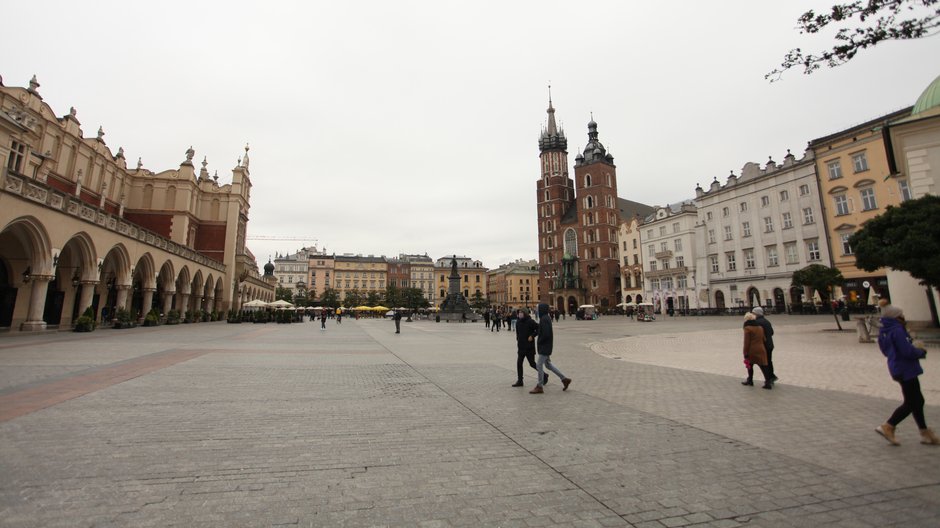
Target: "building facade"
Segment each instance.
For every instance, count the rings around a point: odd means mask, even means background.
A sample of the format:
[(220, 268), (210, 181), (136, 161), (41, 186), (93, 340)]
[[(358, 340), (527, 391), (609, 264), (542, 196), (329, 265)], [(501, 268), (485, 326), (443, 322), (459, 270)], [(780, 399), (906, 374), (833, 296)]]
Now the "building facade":
[(788, 152), (780, 166), (771, 159), (763, 169), (753, 162), (745, 163), (740, 177), (731, 174), (723, 186), (715, 179), (707, 191), (697, 186), (695, 203), (698, 209), (700, 255), (705, 258), (698, 275), (699, 288), (707, 291), (707, 306), (720, 309), (761, 306), (782, 312), (792, 305), (799, 305), (814, 293), (791, 285), (792, 273), (811, 264), (831, 265), (815, 171), (815, 161), (812, 150), (808, 150), (800, 161)]
[(245, 283), (252, 274), (257, 275), (257, 264), (245, 247), (251, 184), (247, 146), (243, 158), (232, 171), (232, 183), (220, 184), (217, 177), (210, 177), (205, 158), (198, 174), (192, 162), (196, 152), (189, 147), (179, 168), (155, 173), (143, 167), (139, 158), (135, 168), (128, 168), (123, 147), (114, 152), (106, 143), (102, 127), (94, 137), (85, 137), (75, 109), (60, 117), (43, 101), (35, 76), (26, 88), (0, 86), (0, 155), (5, 161), (0, 178), (0, 328), (35, 330), (68, 325), (89, 307), (98, 320), (109, 320), (122, 308), (141, 319), (148, 311), (223, 311), (251, 299), (273, 300), (273, 288), (267, 289), (268, 282)]
[(355, 291), (364, 297), (372, 293), (384, 295), (387, 285), (388, 266), (386, 258), (382, 257), (354, 255), (335, 255), (334, 260), (334, 287), (337, 291), (341, 301), (345, 301), (347, 295), (350, 291)]
[(409, 262), (400, 258), (390, 258), (387, 260), (388, 272), (388, 286), (402, 289), (410, 287), (411, 281), (411, 267)]
[(653, 213), (646, 218), (640, 228), (642, 234), (639, 242), (642, 247), (642, 274), (644, 279), (641, 301), (652, 302), (656, 311), (672, 314), (676, 312), (685, 313), (689, 310), (705, 307), (708, 297), (701, 296), (696, 281), (697, 226), (698, 222), (697, 208), (690, 201), (663, 207), (656, 207)]
[(641, 219), (634, 217), (621, 222), (618, 234), (618, 241), (620, 246), (621, 290), (622, 303), (632, 303), (643, 302), (643, 257), (640, 232)]
[(908, 177), (891, 177), (885, 139), (887, 130), (886, 123), (909, 116), (912, 108), (907, 108), (836, 133), (809, 141), (809, 147), (815, 154), (817, 176), (832, 265), (840, 271), (845, 279), (844, 287), (835, 293), (836, 298), (844, 296), (848, 302), (867, 303), (870, 287), (882, 296), (890, 297), (886, 269), (868, 273), (856, 267), (853, 252), (848, 242), (849, 237), (866, 221), (882, 213), (887, 206), (897, 204), (912, 197), (913, 190)]
[(435, 305), (434, 268), (434, 261), (427, 254), (419, 255), (414, 255), (402, 254), (398, 258), (409, 263), (410, 281), (410, 287), (421, 289), (425, 298), (431, 305)]
[(455, 258), (457, 262), (457, 270), (461, 277), (460, 290), (469, 303), (479, 294), (485, 299), (487, 294), (486, 283), (487, 269), (481, 261), (464, 256), (451, 255), (439, 258), (434, 262), (434, 272), (437, 294), (435, 301), (438, 307), (447, 297), (449, 284), (448, 280), (451, 270), (451, 263)]
[(511, 263), (502, 265), (487, 272), (487, 292), (486, 297), (490, 304), (513, 307), (528, 307), (539, 302), (538, 285), (539, 273), (537, 260), (524, 260), (520, 259)]
[(305, 247), (291, 254), (277, 255), (273, 261), (274, 267), (274, 274), (278, 282), (278, 287), (291, 289), (296, 293), (302, 290), (307, 290), (311, 276), (309, 265), (311, 255), (315, 255), (319, 253), (316, 247)]

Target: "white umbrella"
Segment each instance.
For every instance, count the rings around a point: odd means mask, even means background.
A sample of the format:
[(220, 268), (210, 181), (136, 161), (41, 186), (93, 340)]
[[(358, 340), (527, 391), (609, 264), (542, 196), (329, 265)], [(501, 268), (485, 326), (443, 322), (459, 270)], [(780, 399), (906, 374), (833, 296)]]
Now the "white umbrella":
[(878, 296), (876, 292), (875, 291), (874, 287), (870, 287), (869, 290), (867, 304), (871, 306), (873, 306), (877, 305)]
[(259, 299), (255, 299), (247, 302), (242, 305), (244, 307), (256, 308), (261, 307), (265, 307), (269, 304)]
[(818, 290), (816, 290), (813, 295), (813, 299), (815, 304), (821, 304), (822, 300)]
[(618, 305), (618, 306), (623, 307), (634, 307), (638, 305), (634, 302), (624, 302), (619, 304)]
[(267, 304), (266, 306), (276, 308), (290, 308), (294, 307), (294, 305), (282, 299), (280, 299)]
[(582, 305), (578, 308), (585, 309), (590, 308), (594, 308), (594, 305), (586, 304), (587, 305)]

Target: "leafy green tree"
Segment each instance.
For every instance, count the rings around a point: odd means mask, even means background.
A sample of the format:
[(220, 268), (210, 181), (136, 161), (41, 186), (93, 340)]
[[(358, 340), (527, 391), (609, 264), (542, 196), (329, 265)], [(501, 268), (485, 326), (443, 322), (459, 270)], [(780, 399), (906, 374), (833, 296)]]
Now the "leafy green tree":
[(382, 300), (381, 296), (378, 292), (374, 291), (369, 291), (367, 295), (365, 304), (369, 306), (376, 306), (381, 304)]
[(867, 271), (873, 271), (886, 267), (907, 272), (926, 286), (933, 288), (940, 287), (940, 207), (940, 197), (929, 195), (920, 198), (906, 201), (897, 206), (888, 206), (884, 213), (865, 222), (860, 230), (848, 239), (855, 255), (857, 267)]
[(473, 309), (479, 312), (485, 311), (490, 305), (488, 299), (480, 291), (476, 291), (471, 297), (469, 303)]
[(357, 287), (347, 291), (343, 300), (343, 306), (347, 308), (355, 307), (363, 304), (363, 296)]
[(430, 305), (424, 295), (424, 292), (419, 288), (410, 287), (402, 289), (402, 295), (403, 305), (413, 310), (430, 307)]
[(277, 285), (275, 293), (275, 300), (284, 300), (288, 302), (293, 302), (294, 291), (290, 288), (278, 286)]
[[(824, 305), (828, 305), (830, 301), (832, 286), (844, 284), (844, 278), (838, 269), (818, 264), (812, 264), (800, 270), (795, 271), (792, 278), (792, 286), (808, 286), (818, 292)], [(833, 311), (833, 314), (837, 323), (837, 327), (842, 330), (841, 324), (839, 321), (838, 314)]]
[(790, 49), (779, 67), (764, 76), (772, 82), (779, 79), (784, 72), (794, 67), (803, 67), (803, 74), (810, 74), (824, 64), (831, 68), (845, 64), (863, 49), (872, 47), (884, 41), (917, 39), (930, 36), (932, 31), (940, 26), (940, 7), (935, 6), (940, 0), (858, 0), (832, 6), (828, 12), (817, 13), (813, 10), (806, 11), (797, 21), (800, 34), (816, 34), (826, 29), (839, 28), (834, 37), (836, 43), (831, 49), (815, 54), (804, 54), (800, 48)]
[(404, 304), (402, 298), (402, 290), (395, 285), (389, 285), (386, 289), (384, 297), (388, 307), (392, 308), (401, 306)]
[(301, 288), (296, 290), (293, 297), (293, 303), (298, 306), (308, 306), (310, 302), (309, 293), (306, 289)]
[(340, 306), (339, 296), (338, 291), (332, 288), (326, 288), (320, 298), (321, 305), (332, 308), (336, 308)]

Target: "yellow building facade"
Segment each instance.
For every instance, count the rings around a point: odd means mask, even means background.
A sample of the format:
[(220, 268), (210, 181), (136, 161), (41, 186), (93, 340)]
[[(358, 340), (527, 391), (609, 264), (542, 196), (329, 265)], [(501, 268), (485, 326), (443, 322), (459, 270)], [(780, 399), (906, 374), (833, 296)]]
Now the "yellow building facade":
[(388, 269), (385, 257), (338, 255), (334, 258), (334, 289), (338, 291), (341, 302), (345, 300), (347, 294), (351, 291), (357, 291), (360, 295), (365, 296), (372, 292), (384, 295), (386, 289)]
[(486, 296), (491, 305), (506, 306), (515, 308), (531, 306), (538, 303), (539, 296), (538, 287), (539, 277), (538, 264), (536, 260), (520, 260), (500, 266), (487, 272), (487, 292)]
[[(887, 206), (895, 205), (911, 197), (910, 183), (906, 177), (899, 178), (891, 175), (885, 140), (885, 124), (910, 115), (910, 107), (809, 142), (809, 148), (815, 153), (817, 178), (832, 264), (846, 278), (841, 294), (849, 302), (867, 302), (870, 287), (880, 295), (888, 296), (887, 270), (868, 272), (858, 269), (848, 239), (866, 221), (884, 212)], [(840, 292), (833, 292), (837, 298)]]
[(457, 263), (457, 271), (461, 278), (460, 291), (470, 303), (478, 293), (486, 299), (487, 293), (487, 269), (481, 261), (461, 256), (446, 256), (436, 260), (434, 266), (434, 274), (435, 292), (437, 296), (434, 300), (434, 306), (440, 306), (446, 298), (449, 284), (448, 279), (451, 272), (451, 261), (456, 257)]

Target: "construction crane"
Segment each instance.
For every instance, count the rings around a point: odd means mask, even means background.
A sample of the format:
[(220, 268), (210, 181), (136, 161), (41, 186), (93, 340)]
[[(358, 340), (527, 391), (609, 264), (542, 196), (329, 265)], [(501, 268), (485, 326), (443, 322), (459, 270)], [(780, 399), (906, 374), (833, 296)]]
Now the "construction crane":
[(315, 243), (318, 242), (318, 239), (314, 237), (294, 236), (276, 235), (250, 235), (245, 238), (248, 240), (261, 240), (284, 241), (311, 241)]

